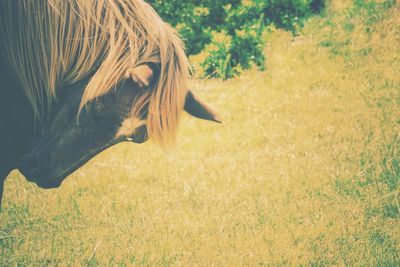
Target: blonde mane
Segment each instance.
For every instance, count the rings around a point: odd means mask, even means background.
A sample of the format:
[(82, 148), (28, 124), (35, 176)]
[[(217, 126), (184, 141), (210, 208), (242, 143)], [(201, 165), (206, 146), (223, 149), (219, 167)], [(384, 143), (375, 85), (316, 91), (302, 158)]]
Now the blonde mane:
[(189, 66), (182, 42), (177, 33), (158, 16), (151, 6), (141, 0), (2, 0), (0, 4), (1, 11), (0, 26), (6, 56), (29, 100), (37, 119), (45, 120), (50, 110), (58, 89), (74, 83), (82, 79), (91, 77), (85, 90), (80, 105), (80, 110), (90, 101), (109, 92), (120, 82), (125, 79), (128, 71), (136, 66), (149, 62), (159, 63), (161, 67), (157, 84), (142, 94), (132, 109), (137, 115), (143, 107), (148, 105), (147, 129), (150, 138), (163, 146), (169, 146), (174, 139), (175, 133), (184, 104), (189, 76)]

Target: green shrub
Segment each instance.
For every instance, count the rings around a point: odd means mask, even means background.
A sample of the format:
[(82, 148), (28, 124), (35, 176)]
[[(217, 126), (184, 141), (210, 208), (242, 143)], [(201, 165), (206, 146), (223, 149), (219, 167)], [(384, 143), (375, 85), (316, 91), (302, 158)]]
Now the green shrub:
[[(185, 1), (177, 0), (162, 1), (158, 0), (149, 0), (162, 18), (178, 29), (186, 43), (188, 54), (193, 56), (202, 52), (205, 56), (200, 64), (202, 76), (228, 78), (240, 74), (241, 69), (246, 69), (254, 65), (263, 68), (265, 59), (263, 52), (264, 45), (262, 35), (265, 25), (274, 24), (278, 27), (286, 29), (295, 33), (298, 28), (302, 26), (304, 20), (313, 13), (318, 12), (323, 8), (324, 0), (189, 0)], [(218, 36), (225, 35), (230, 37), (229, 43), (220, 43)]]
[(297, 29), (303, 26), (304, 20), (314, 13), (318, 13), (323, 9), (324, 5), (324, 0), (266, 0), (265, 5), (264, 12), (267, 25), (268, 24), (273, 24), (279, 28), (285, 29), (295, 33)]
[(232, 38), (227, 34), (223, 32), (214, 32), (212, 36), (212, 40), (211, 44), (208, 44), (204, 50), (204, 60), (201, 64), (202, 70), (202, 76), (213, 78), (221, 77), (230, 78), (234, 76), (240, 72), (232, 66), (231, 61), (230, 49), (232, 44)]
[(201, 63), (204, 77), (216, 78), (218, 77), (226, 79), (240, 74), (241, 70), (250, 68), (253, 64), (263, 70), (265, 58), (263, 52), (264, 44), (262, 38), (262, 34), (264, 30), (264, 23), (262, 10), (263, 6), (262, 1), (248, 1), (246, 5), (239, 5), (235, 6), (229, 5), (225, 6), (225, 10), (227, 15), (225, 21), (225, 29), (221, 32), (213, 34), (216, 36), (225, 35), (225, 38), (212, 38), (212, 43), (205, 48), (206, 59)]

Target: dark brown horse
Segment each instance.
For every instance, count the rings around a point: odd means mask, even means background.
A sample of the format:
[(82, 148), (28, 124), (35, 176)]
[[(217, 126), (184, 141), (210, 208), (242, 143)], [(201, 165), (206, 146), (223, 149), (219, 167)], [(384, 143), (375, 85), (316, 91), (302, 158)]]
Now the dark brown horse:
[(143, 143), (149, 138), (164, 146), (173, 135), (183, 109), (198, 118), (220, 122), (219, 115), (187, 89), (188, 65), (181, 42), (173, 30), (160, 19), (150, 6), (140, 0), (133, 1), (117, 0), (102, 1), (88, 0), (68, 0), (64, 1), (44, 0), (23, 1), (4, 0), (0, 5), (0, 28), (3, 39), (0, 45), (1, 58), (0, 65), (0, 175), (1, 194), (4, 180), (10, 171), (17, 168), (30, 180), (44, 188), (58, 187), (67, 176), (103, 150), (119, 142), (128, 141)]
[(10, 71), (6, 66), (3, 58), (0, 58), (0, 141), (0, 207), (3, 190), (3, 184), (5, 179), (9, 172), (17, 167), (18, 160), (25, 154), (31, 141), (33, 134), (33, 116), (32, 111), (26, 97)]

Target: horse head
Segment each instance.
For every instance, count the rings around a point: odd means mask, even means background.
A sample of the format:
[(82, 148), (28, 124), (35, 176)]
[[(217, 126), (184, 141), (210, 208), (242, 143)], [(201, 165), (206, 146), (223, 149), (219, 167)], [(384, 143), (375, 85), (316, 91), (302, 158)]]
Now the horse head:
[[(152, 69), (145, 65), (130, 74), (129, 78), (119, 83), (115, 89), (89, 102), (79, 111), (81, 101), (88, 78), (60, 90), (53, 107), (49, 121), (34, 137), (29, 149), (19, 163), (19, 169), (26, 178), (43, 188), (52, 188), (60, 186), (66, 177), (100, 152), (111, 146), (121, 142), (144, 143), (148, 138), (147, 121), (148, 105), (143, 105), (140, 111), (136, 113), (132, 112), (132, 108), (144, 92), (151, 89), (154, 78)], [(219, 114), (188, 90), (184, 106), (184, 110), (195, 117), (212, 121), (220, 122)]]
[[(221, 121), (214, 111), (187, 89), (190, 76), (190, 66), (183, 43), (176, 30), (162, 20), (153, 8), (143, 0), (131, 1), (111, 0), (107, 1), (87, 0), (47, 1), (40, 0), (24, 1), (0, 0), (0, 51), (4, 56), (4, 64), (9, 69), (17, 85), (26, 101), (31, 109), (30, 113), (19, 116), (21, 122), (27, 120), (35, 122), (35, 132), (28, 147), (24, 146), (12, 160), (5, 172), (17, 167), (28, 179), (45, 188), (58, 187), (67, 176), (101, 151), (117, 143), (127, 141), (142, 143), (150, 139), (166, 147), (174, 136), (183, 110), (196, 117), (214, 121)], [(18, 143), (17, 126), (8, 131), (12, 135), (14, 143)]]

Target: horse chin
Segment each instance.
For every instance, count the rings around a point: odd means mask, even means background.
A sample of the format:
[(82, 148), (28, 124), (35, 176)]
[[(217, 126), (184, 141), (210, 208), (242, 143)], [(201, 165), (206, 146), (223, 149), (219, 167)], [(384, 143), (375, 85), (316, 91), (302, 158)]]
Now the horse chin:
[(58, 165), (53, 162), (52, 166), (43, 167), (39, 165), (36, 166), (36, 168), (28, 167), (35, 164), (34, 160), (28, 156), (23, 158), (20, 163), (19, 171), (25, 176), (27, 180), (34, 183), (41, 188), (45, 189), (49, 189), (56, 188), (60, 187), (64, 180), (70, 175), (86, 163), (98, 153), (94, 153), (90, 155), (87, 155), (82, 159), (71, 164), (67, 167), (56, 166), (54, 165)]
[[(27, 180), (34, 183), (41, 188), (46, 189), (59, 188), (62, 183), (63, 179), (48, 179), (48, 177), (54, 177), (52, 176), (43, 175), (35, 174), (31, 175), (33, 174), (28, 173), (21, 168), (18, 170), (25, 176)], [(43, 177), (46, 177), (46, 179), (43, 179)]]
[(55, 180), (40, 180), (42, 179), (36, 180), (30, 180), (27, 178), (30, 181), (36, 183), (36, 185), (40, 187), (40, 188), (47, 189), (52, 189), (60, 187), (63, 181), (63, 179), (59, 180), (53, 179)]
[(22, 175), (24, 175), (27, 180), (34, 183), (41, 188), (46, 189), (59, 188), (65, 178), (69, 174), (60, 175), (56, 175), (51, 173), (47, 173), (40, 171), (36, 171), (28, 168), (25, 166), (29, 166), (30, 162), (28, 162), (28, 159), (24, 159), (21, 163), (19, 168), (18, 169)]
[[(125, 140), (121, 139), (116, 139), (88, 152), (81, 154), (81, 157), (73, 160), (66, 160), (66, 158), (50, 159), (50, 155), (43, 153), (37, 156), (37, 150), (34, 150), (26, 155), (20, 160), (18, 170), (25, 176), (28, 181), (36, 183), (40, 187), (45, 189), (58, 188), (66, 178), (85, 164), (95, 156), (110, 147)], [(49, 160), (42, 160), (46, 158)]]

